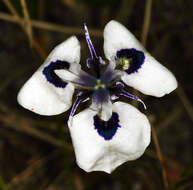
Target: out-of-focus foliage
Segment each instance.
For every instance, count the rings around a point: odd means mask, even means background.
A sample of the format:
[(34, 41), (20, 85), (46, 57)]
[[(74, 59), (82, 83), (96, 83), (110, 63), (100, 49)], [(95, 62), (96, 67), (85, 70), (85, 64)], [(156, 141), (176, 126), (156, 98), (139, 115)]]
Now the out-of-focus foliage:
[(181, 190), (192, 189), (193, 185), (193, 161), (191, 161), (185, 168), (185, 169), (180, 179), (175, 186), (175, 188), (173, 189), (177, 190)]
[(106, 1), (102, 0), (78, 0), (81, 2), (87, 3), (93, 6), (104, 6), (108, 5), (109, 6), (113, 6), (117, 5), (121, 3), (121, 0), (104, 0)]
[(4, 183), (4, 182), (1, 176), (0, 177), (0, 189), (3, 190), (8, 190), (5, 184)]
[[(39, 4), (38, 5), (39, 0), (28, 0), (26, 1), (28, 5), (28, 10), (31, 18), (35, 18), (37, 17), (37, 13)], [(20, 0), (11, 0), (11, 2), (19, 14), (22, 15), (23, 13), (22, 8), (20, 2)]]

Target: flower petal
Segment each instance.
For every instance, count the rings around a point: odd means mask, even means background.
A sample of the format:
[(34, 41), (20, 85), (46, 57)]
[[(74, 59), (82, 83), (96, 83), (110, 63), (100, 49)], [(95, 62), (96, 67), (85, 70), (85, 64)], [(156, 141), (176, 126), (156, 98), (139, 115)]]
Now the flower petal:
[(141, 51), (145, 51), (144, 47), (140, 44), (140, 43), (130, 31), (121, 24), (119, 22), (112, 20), (105, 26), (104, 33), (104, 51), (106, 58), (110, 60), (110, 61), (114, 61), (114, 57), (115, 57), (118, 50), (129, 48), (134, 48)]
[(153, 95), (151, 96), (161, 97), (165, 95), (166, 94), (168, 94), (177, 88), (177, 82), (173, 74), (165, 67), (160, 64), (151, 56), (147, 53), (146, 54), (145, 63), (143, 64), (141, 69), (136, 73), (133, 73), (129, 75), (128, 75), (125, 71), (123, 76), (122, 77), (123, 82), (147, 95)]
[(78, 64), (80, 60), (80, 47), (79, 42), (76, 37), (73, 36), (68, 39), (62, 43), (55, 47), (46, 60), (40, 67), (24, 85), (21, 89), (19, 93), (17, 98), (19, 103), (25, 108), (42, 115), (54, 115), (59, 114), (69, 109), (71, 105), (72, 96), (74, 92), (74, 86), (70, 83), (63, 82), (55, 73), (55, 69), (68, 69), (74, 72), (74, 73), (78, 73), (80, 69), (80, 65)]
[(112, 103), (110, 99), (110, 95), (108, 99), (106, 102), (100, 103), (99, 102), (97, 103), (94, 99), (93, 97), (92, 99), (92, 103), (90, 107), (92, 109), (97, 112), (97, 113), (100, 117), (101, 119), (105, 121), (109, 120), (110, 116), (111, 118), (112, 112)]
[(102, 88), (97, 90), (93, 93), (92, 98), (92, 103), (90, 107), (92, 109), (97, 112), (101, 119), (105, 120), (105, 121), (109, 120), (110, 116), (111, 118), (112, 112), (112, 103), (110, 99), (109, 91), (106, 89), (102, 89)]
[[(132, 69), (127, 69), (127, 71), (123, 71), (122, 80), (128, 85), (140, 91), (145, 94), (160, 97), (173, 91), (177, 86), (177, 82), (174, 76), (171, 72), (152, 57), (144, 48), (129, 30), (127, 30), (124, 26), (119, 23), (115, 21), (110, 21), (106, 26), (104, 30), (104, 51), (106, 56), (110, 61), (114, 68), (116, 67), (116, 57), (118, 52), (122, 51), (126, 51), (128, 50), (131, 54), (134, 50), (139, 54), (144, 53), (145, 58), (143, 63), (138, 63), (138, 66), (134, 67), (131, 63)], [(138, 60), (143, 60), (142, 58)]]
[(140, 157), (144, 152), (146, 148), (150, 142), (150, 125), (148, 120), (145, 115), (132, 106), (128, 104), (121, 102), (117, 102), (113, 104), (113, 113), (111, 118), (105, 124), (104, 121), (98, 121), (96, 114), (98, 113), (90, 109), (87, 109), (78, 114), (73, 117), (69, 126), (70, 131), (76, 156), (77, 164), (83, 169), (88, 172), (93, 171), (104, 171), (110, 173), (117, 167), (123, 163), (129, 160), (134, 160)]

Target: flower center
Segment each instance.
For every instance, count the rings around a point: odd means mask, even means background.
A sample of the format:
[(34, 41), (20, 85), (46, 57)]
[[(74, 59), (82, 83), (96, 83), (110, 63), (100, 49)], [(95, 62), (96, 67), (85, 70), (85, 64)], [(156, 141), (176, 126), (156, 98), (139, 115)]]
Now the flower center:
[[(88, 68), (93, 70), (96, 76), (92, 76), (87, 73), (82, 71), (78, 79), (74, 84), (77, 83), (77, 85), (80, 89), (82, 86), (82, 91), (78, 94), (75, 102), (73, 106), (70, 115), (71, 119), (72, 118), (79, 104), (88, 100), (92, 97), (92, 103), (91, 107), (98, 112), (95, 118), (96, 126), (101, 125), (105, 127), (105, 131), (101, 132), (101, 128), (97, 128), (98, 133), (103, 135), (107, 133), (106, 139), (109, 140), (113, 136), (117, 129), (118, 122), (116, 122), (116, 126), (115, 130), (108, 132), (108, 127), (112, 125), (110, 117), (116, 117), (112, 115), (112, 104), (111, 100), (118, 97), (123, 96), (133, 99), (142, 103), (146, 110), (146, 107), (142, 100), (135, 96), (130, 94), (123, 90), (124, 86), (121, 82), (117, 82), (121, 79), (121, 74), (118, 70), (124, 71), (129, 74), (135, 72), (140, 68), (143, 63), (145, 58), (144, 53), (133, 48), (131, 49), (122, 49), (117, 52), (115, 57), (116, 65), (115, 70), (110, 64), (106, 66), (106, 63), (101, 57), (96, 54), (95, 50), (90, 38), (86, 24), (84, 23), (85, 35), (89, 49), (92, 57), (87, 59), (87, 64)], [(104, 70), (101, 68), (105, 66)]]
[(104, 85), (100, 79), (99, 78), (96, 82), (96, 84), (94, 88), (97, 90), (97, 89), (102, 88), (104, 89), (106, 87), (105, 84)]

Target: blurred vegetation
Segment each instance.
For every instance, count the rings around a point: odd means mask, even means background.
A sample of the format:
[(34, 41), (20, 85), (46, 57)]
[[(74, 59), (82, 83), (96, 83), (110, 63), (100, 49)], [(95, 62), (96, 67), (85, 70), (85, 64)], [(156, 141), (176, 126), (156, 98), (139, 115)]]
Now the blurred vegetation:
[[(104, 57), (102, 32), (106, 23), (112, 19), (119, 21), (132, 31), (137, 37), (143, 41), (144, 31), (144, 24), (148, 17), (144, 19), (146, 5), (150, 0), (143, 1), (139, 0), (110, 0), (106, 1), (98, 0), (26, 0), (27, 9), (30, 19), (24, 13), (23, 0), (2, 0), (0, 4), (0, 190), (58, 190), (62, 189), (69, 190), (105, 190), (109, 189), (116, 190), (161, 190), (165, 189), (178, 190), (193, 190), (193, 110), (192, 106), (193, 100), (193, 87), (192, 83), (193, 59), (193, 1), (185, 1), (181, 0), (171, 1), (154, 0), (148, 11), (151, 15), (146, 45), (148, 51), (174, 73), (179, 82), (179, 88), (174, 92), (164, 97), (158, 99), (153, 97), (140, 95), (148, 106), (147, 114), (155, 130), (153, 134), (152, 142), (144, 155), (138, 160), (126, 163), (119, 167), (110, 175), (100, 172), (86, 173), (76, 165), (75, 158), (67, 125), (69, 112), (53, 117), (43, 117), (25, 110), (17, 104), (16, 97), (20, 88), (38, 67), (42, 64), (43, 60), (53, 47), (72, 35), (77, 35), (81, 45), (81, 63), (85, 69), (85, 61), (89, 54), (85, 40), (82, 25), (86, 21), (94, 44), (98, 53)], [(14, 7), (15, 13), (11, 8), (8, 2)]]

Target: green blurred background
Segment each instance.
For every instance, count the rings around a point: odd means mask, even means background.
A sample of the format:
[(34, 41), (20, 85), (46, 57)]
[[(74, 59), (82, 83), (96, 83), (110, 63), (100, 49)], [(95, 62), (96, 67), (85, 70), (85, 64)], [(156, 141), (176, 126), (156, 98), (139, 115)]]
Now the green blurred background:
[[(105, 24), (112, 19), (119, 21), (132, 31), (140, 41), (143, 29), (145, 9), (150, 0), (48, 0), (26, 0), (28, 11), (30, 16), (33, 34), (33, 39), (29, 38), (30, 32), (22, 28), (30, 28), (29, 22), (22, 27), (7, 7), (6, 2), (11, 3), (19, 17), (23, 18), (23, 10), (20, 0), (2, 0), (0, 4), (0, 189), (5, 190), (84, 190), (161, 190), (165, 189), (180, 190), (193, 190), (193, 110), (192, 105), (193, 87), (192, 83), (193, 79), (193, 1), (175, 0), (177, 1), (153, 0), (150, 10), (151, 17), (146, 47), (151, 54), (174, 73), (179, 83), (179, 88), (174, 92), (161, 98), (139, 95), (145, 102), (148, 107), (147, 114), (156, 132), (163, 159), (162, 163), (157, 155), (157, 149), (153, 140), (146, 152), (141, 158), (135, 161), (125, 163), (114, 171), (111, 175), (101, 172), (86, 173), (76, 165), (75, 158), (67, 125), (69, 111), (58, 116), (50, 117), (40, 116), (25, 110), (17, 104), (16, 97), (19, 90), (25, 82), (42, 63), (46, 55), (57, 45), (72, 35), (76, 35), (81, 42), (81, 63), (85, 69), (86, 58), (90, 55), (84, 38), (83, 23), (87, 23), (93, 43), (98, 53), (104, 57), (103, 48), (103, 38), (102, 34)], [(167, 189), (167, 180), (170, 185)]]

